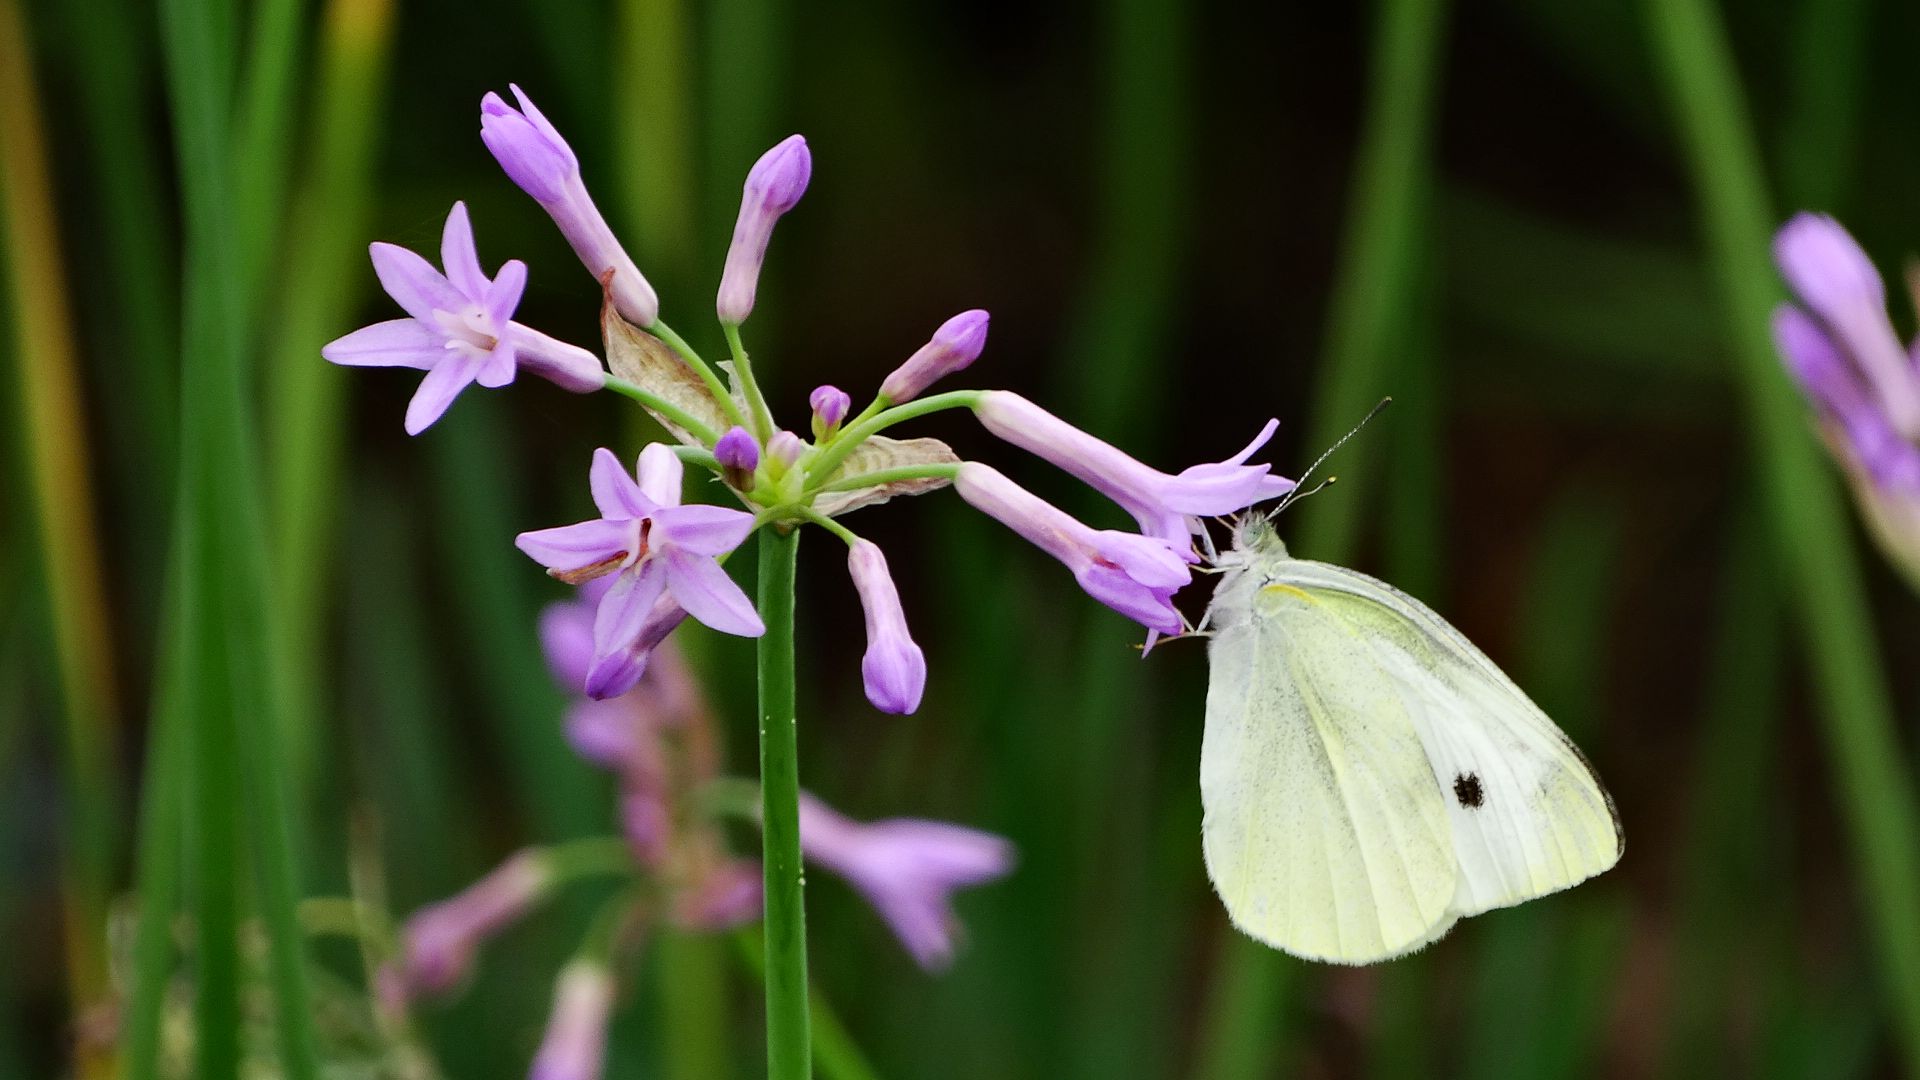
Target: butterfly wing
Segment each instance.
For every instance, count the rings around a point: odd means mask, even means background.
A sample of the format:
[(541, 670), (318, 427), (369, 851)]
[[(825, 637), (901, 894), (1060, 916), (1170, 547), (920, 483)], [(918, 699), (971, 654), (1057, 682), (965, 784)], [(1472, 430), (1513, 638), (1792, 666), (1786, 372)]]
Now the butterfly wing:
[(1431, 609), (1386, 584), (1346, 568), (1302, 560), (1286, 560), (1276, 577), (1312, 598), (1363, 643), (1370, 667), (1397, 693), (1423, 747), (1433, 783), (1444, 801), (1459, 871), (1450, 910), (1466, 917), (1568, 888), (1615, 865), (1623, 851), (1623, 838), (1612, 802), (1581, 752), (1492, 661)]
[(1455, 894), (1455, 862), (1448, 816), (1405, 696), (1380, 677), (1359, 627), (1301, 591), (1244, 580), (1215, 594), (1218, 631), (1209, 648), (1211, 675), (1201, 760), (1204, 853), (1209, 876), (1236, 926), (1257, 939), (1300, 957), (1344, 963), (1369, 963), (1409, 952), (1438, 937), (1454, 922), (1448, 908)]

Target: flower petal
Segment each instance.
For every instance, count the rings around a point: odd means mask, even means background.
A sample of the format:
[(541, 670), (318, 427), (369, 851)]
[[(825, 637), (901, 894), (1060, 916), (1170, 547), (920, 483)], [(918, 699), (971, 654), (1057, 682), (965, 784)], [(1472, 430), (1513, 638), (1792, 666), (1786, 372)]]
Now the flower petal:
[(590, 473), (590, 490), (594, 502), (604, 518), (615, 521), (635, 520), (646, 517), (656, 509), (630, 475), (625, 470), (612, 450), (602, 447), (594, 452)]
[(594, 636), (596, 657), (600, 658), (626, 651), (638, 637), (655, 603), (668, 583), (668, 570), (656, 559), (648, 559), (621, 573), (600, 603), (595, 618)]
[(436, 323), (433, 314), (436, 310), (453, 312), (467, 309), (471, 304), (445, 277), (418, 254), (393, 244), (376, 242), (369, 249), (376, 273), (385, 291), (411, 315), (429, 325)]
[(475, 381), (483, 387), (496, 388), (510, 384), (514, 380), (517, 370), (517, 352), (512, 342), (503, 340), (477, 364)]
[(523, 295), (527, 281), (528, 271), (525, 263), (516, 259), (503, 264), (490, 286), (475, 300), (482, 304), (495, 327), (503, 331), (511, 320)]
[(469, 299), (477, 303), (488, 293), (489, 283), (480, 265), (467, 209), (464, 202), (456, 202), (449, 214), (443, 230), (441, 257), (447, 278), (453, 286)]
[(417, 435), (439, 419), (461, 391), (472, 382), (478, 370), (476, 364), (450, 356), (429, 371), (411, 400), (405, 418), (405, 429), (409, 435)]
[(595, 519), (576, 524), (520, 533), (515, 539), (516, 547), (542, 565), (552, 570), (566, 571), (588, 566), (625, 554), (633, 532), (627, 523)]
[(675, 507), (662, 507), (653, 512), (654, 530), (651, 542), (656, 546), (670, 546), (695, 555), (714, 557), (731, 551), (739, 546), (753, 530), (753, 516), (745, 512), (716, 506), (695, 504)]
[(713, 559), (675, 548), (664, 551), (658, 557), (666, 566), (670, 594), (693, 618), (717, 631), (747, 637), (757, 637), (765, 634), (765, 627), (750, 601), (739, 587)]
[(684, 478), (684, 465), (670, 447), (662, 443), (653, 443), (644, 448), (638, 457), (636, 474), (640, 491), (660, 508), (678, 507), (682, 501)]
[(399, 367), (429, 370), (448, 356), (444, 336), (412, 317), (379, 322), (349, 333), (321, 347), (321, 355), (328, 361), (346, 366)]

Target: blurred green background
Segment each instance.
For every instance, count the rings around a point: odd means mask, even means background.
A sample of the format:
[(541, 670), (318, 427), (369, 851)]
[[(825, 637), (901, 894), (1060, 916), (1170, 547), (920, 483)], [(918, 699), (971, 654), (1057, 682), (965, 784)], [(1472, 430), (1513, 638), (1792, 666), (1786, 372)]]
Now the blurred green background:
[[(457, 890), (515, 847), (612, 829), (611, 788), (566, 750), (533, 619), (561, 590), (510, 547), (513, 533), (581, 517), (589, 450), (650, 437), (625, 403), (537, 384), (469, 393), (421, 439), (400, 432), (410, 377), (329, 368), (318, 346), (391, 310), (364, 257), (369, 239), (432, 251), (449, 204), (468, 201), (484, 261), (531, 264), (521, 321), (594, 345), (597, 295), (542, 212), (508, 182), (477, 139), (479, 97), (517, 81), (573, 142), (588, 182), (682, 332), (711, 349), (710, 305), (746, 166), (782, 135), (804, 132), (816, 158), (812, 189), (776, 239), (749, 338), (778, 414), (798, 427), (811, 387), (833, 381), (860, 399), (947, 315), (988, 307), (994, 336), (965, 383), (1016, 389), (1163, 468), (1222, 458), (1277, 415), (1276, 470), (1294, 475), (1384, 394), (1396, 403), (1333, 463), (1341, 482), (1281, 522), (1296, 553), (1368, 569), (1430, 602), (1505, 666), (1586, 750), (1617, 799), (1629, 844), (1619, 868), (1567, 894), (1472, 920), (1417, 957), (1365, 970), (1293, 962), (1235, 936), (1205, 881), (1197, 836), (1204, 649), (1179, 642), (1140, 662), (1129, 624), (1087, 601), (1056, 566), (945, 494), (864, 512), (859, 527), (886, 548), (932, 671), (925, 708), (909, 719), (877, 715), (859, 692), (860, 617), (834, 545), (817, 536), (801, 555), (802, 783), (857, 816), (939, 816), (1007, 834), (1022, 854), (1012, 879), (961, 897), (968, 942), (951, 973), (923, 975), (849, 888), (817, 875), (809, 891), (813, 974), (859, 1050), (835, 1074), (916, 1077), (1886, 1076), (1920, 1070), (1920, 917), (1913, 787), (1920, 611), (1868, 546), (1766, 344), (1768, 231), (1796, 207), (1838, 212), (1891, 272), (1920, 244), (1920, 100), (1912, 80), (1920, 7), (1858, 0), (1477, 1), (1301, 6), (1118, 0), (1057, 5), (641, 0), (506, 4), (389, 0), (0, 0), (0, 258), (6, 278), (0, 520), (0, 1076), (113, 1075), (114, 1059), (172, 1061), (198, 1031), (268, 1025), (292, 900), (381, 884), (396, 915)], [(760, 1071), (757, 985), (728, 939), (666, 939), (645, 951), (617, 1017), (610, 1076), (745, 1077)], [(543, 1025), (551, 981), (592, 907), (565, 903), (505, 937), (458, 1000), (420, 1014), (447, 1077), (521, 1076)], [(1112, 508), (950, 414), (921, 426), (1101, 525), (1122, 523)], [(742, 768), (753, 762), (751, 646), (688, 632)], [(308, 954), (311, 1040), (338, 1058), (362, 976), (351, 949), (323, 941)], [(194, 925), (243, 927), (238, 950), (179, 959), (171, 942)]]

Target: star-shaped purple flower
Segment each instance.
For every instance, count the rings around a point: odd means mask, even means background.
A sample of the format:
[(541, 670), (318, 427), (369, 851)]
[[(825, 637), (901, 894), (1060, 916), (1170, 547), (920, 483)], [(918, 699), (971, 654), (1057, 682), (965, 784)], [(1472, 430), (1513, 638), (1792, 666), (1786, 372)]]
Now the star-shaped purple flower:
[(442, 243), (443, 274), (418, 254), (396, 245), (376, 242), (369, 249), (381, 286), (410, 316), (367, 326), (323, 346), (322, 357), (339, 365), (414, 368), (428, 372), (407, 409), (405, 428), (415, 436), (441, 417), (456, 396), (472, 382), (491, 389), (511, 383), (522, 366), (571, 391), (585, 393), (602, 388), (606, 376), (595, 354), (511, 321), (527, 281), (527, 267), (517, 259), (506, 262), (491, 280), (481, 270), (466, 207), (457, 201), (446, 220)]
[(740, 545), (753, 530), (753, 517), (745, 512), (707, 505), (680, 506), (682, 466), (669, 447), (655, 443), (642, 451), (635, 475), (628, 475), (610, 449), (596, 449), (590, 473), (590, 488), (601, 518), (571, 525), (519, 534), (515, 545), (561, 579), (577, 583), (612, 572), (618, 575), (598, 604), (593, 629), (594, 666), (626, 654), (643, 633), (657, 602), (665, 595), (694, 618), (720, 632), (759, 637), (766, 629), (747, 597), (718, 564), (717, 559)]

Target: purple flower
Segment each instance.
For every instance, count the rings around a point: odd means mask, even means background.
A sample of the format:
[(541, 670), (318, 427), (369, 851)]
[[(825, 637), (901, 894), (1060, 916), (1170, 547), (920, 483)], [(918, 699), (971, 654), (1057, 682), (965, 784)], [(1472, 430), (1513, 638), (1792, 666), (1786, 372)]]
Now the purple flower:
[(812, 430), (817, 440), (826, 440), (836, 434), (850, 410), (851, 399), (848, 394), (830, 385), (822, 385), (814, 390), (808, 400), (813, 411)]
[(894, 404), (904, 403), (917, 397), (938, 379), (964, 369), (979, 357), (985, 346), (990, 316), (986, 311), (977, 309), (961, 313), (945, 322), (929, 341), (884, 380), (879, 392), (881, 397)]
[(591, 392), (604, 386), (605, 374), (596, 355), (511, 321), (526, 282), (526, 264), (514, 259), (503, 264), (497, 277), (489, 280), (481, 270), (466, 207), (457, 201), (446, 220), (441, 248), (445, 275), (412, 251), (387, 243), (372, 243), (369, 252), (383, 288), (411, 317), (375, 323), (324, 345), (321, 356), (333, 363), (350, 366), (404, 367), (427, 371), (406, 412), (405, 430), (416, 435), (437, 420), (465, 387), (473, 382), (491, 388), (509, 384), (521, 366), (573, 392)]
[(1084, 590), (1095, 599), (1152, 630), (1172, 634), (1184, 629), (1181, 617), (1170, 597), (1191, 579), (1186, 560), (1160, 539), (1115, 531), (1093, 529), (1023, 489), (989, 466), (969, 461), (958, 468), (954, 487), (965, 501), (1009, 527), (1066, 565)]
[(1782, 272), (1809, 310), (1783, 304), (1773, 319), (1776, 344), (1794, 377), (1819, 406), (1829, 424), (1843, 435), (1842, 446), (1882, 489), (1920, 494), (1920, 372), (1899, 342), (1884, 309), (1884, 289), (1876, 270), (1845, 230), (1830, 218), (1802, 213), (1781, 228), (1774, 247)]
[(1901, 438), (1920, 441), (1920, 373), (1897, 338), (1885, 308), (1885, 290), (1879, 274), (1863, 250), (1837, 221), (1824, 215), (1800, 213), (1779, 230), (1774, 243), (1775, 258), (1790, 287), (1851, 361), (1852, 373)]
[(513, 856), (461, 893), (416, 912), (403, 927), (404, 965), (399, 981), (409, 995), (443, 993), (459, 983), (469, 971), (479, 944), (526, 913), (545, 894), (550, 882), (550, 873), (538, 852), (524, 851)]
[(530, 1071), (530, 1080), (598, 1080), (602, 1076), (606, 1038), (615, 992), (613, 973), (603, 962), (576, 959), (565, 966), (556, 981), (554, 1001), (548, 1024)]
[(803, 792), (800, 803), (801, 844), (806, 858), (842, 876), (869, 900), (917, 962), (927, 970), (943, 970), (951, 961), (958, 924), (951, 907), (950, 894), (958, 889), (993, 881), (1009, 873), (1015, 860), (1012, 845), (1002, 837), (949, 823), (901, 818), (861, 824), (840, 814), (815, 797)]
[(1109, 444), (1061, 420), (1017, 394), (997, 390), (982, 395), (975, 414), (992, 434), (1055, 464), (1111, 498), (1134, 517), (1143, 533), (1164, 541), (1193, 561), (1191, 535), (1200, 529), (1198, 518), (1232, 514), (1261, 501), (1284, 495), (1295, 486), (1292, 480), (1269, 474), (1270, 465), (1245, 465), (1246, 460), (1270, 439), (1278, 424), (1271, 419), (1245, 450), (1223, 462), (1198, 465), (1173, 476), (1148, 467)]
[(851, 546), (847, 566), (864, 608), (868, 646), (861, 665), (867, 697), (876, 708), (891, 714), (910, 714), (916, 710), (922, 698), (927, 672), (923, 650), (911, 639), (896, 587), (890, 576), (885, 556), (878, 546), (862, 538)]
[(1839, 224), (1827, 216), (1801, 213), (1779, 230), (1774, 251), (1782, 272), (1803, 306), (1781, 305), (1773, 320), (1774, 339), (1790, 373), (1818, 408), (1829, 447), (1845, 471), (1872, 535), (1895, 566), (1920, 588), (1920, 358), (1902, 348), (1884, 308), (1884, 285), (1868, 257)]
[(746, 320), (754, 307), (757, 282), (771, 235), (777, 220), (796, 205), (808, 185), (811, 169), (810, 151), (803, 137), (795, 133), (765, 153), (750, 170), (744, 185), (743, 198), (717, 297), (716, 310), (721, 323), (736, 325)]
[[(753, 529), (753, 517), (745, 512), (704, 505), (679, 506), (680, 463), (668, 447), (653, 443), (641, 454), (637, 480), (626, 473), (610, 450), (596, 450), (590, 475), (592, 495), (602, 517), (568, 526), (523, 533), (515, 539), (520, 549), (562, 579), (578, 582), (607, 573), (618, 574), (597, 607), (594, 631), (594, 667), (633, 648), (659, 626), (655, 606), (666, 597), (696, 619), (721, 632), (756, 637), (766, 629), (746, 596), (717, 563), (717, 557), (738, 547)], [(610, 696), (604, 683), (596, 689), (591, 671), (588, 691), (597, 697)]]
[(578, 161), (568, 144), (517, 86), (509, 86), (521, 108), (512, 108), (491, 91), (482, 100), (480, 137), (511, 179), (546, 210), (595, 279), (604, 281), (611, 272), (612, 282), (606, 286), (618, 311), (633, 324), (648, 328), (658, 320), (658, 301), (655, 292), (616, 239), (588, 193), (581, 178)]

